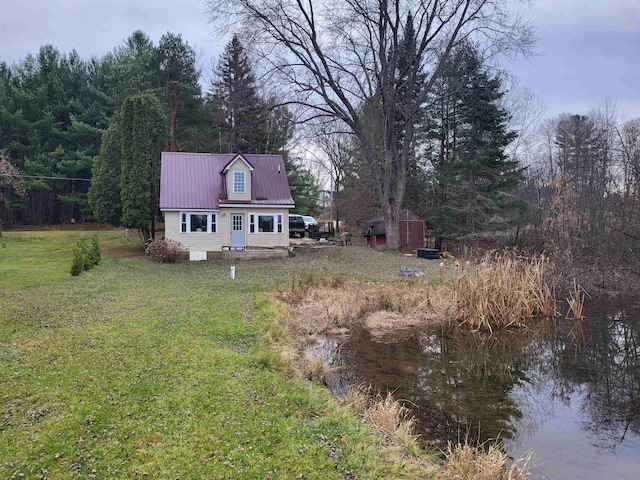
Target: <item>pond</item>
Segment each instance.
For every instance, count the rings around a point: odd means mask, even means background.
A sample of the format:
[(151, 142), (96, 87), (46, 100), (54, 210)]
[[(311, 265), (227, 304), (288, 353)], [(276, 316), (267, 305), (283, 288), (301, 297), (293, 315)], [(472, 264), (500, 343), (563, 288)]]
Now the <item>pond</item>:
[(542, 321), (526, 332), (505, 331), (489, 335), (452, 328), (410, 329), (374, 336), (365, 330), (355, 331), (348, 337), (321, 337), (314, 349), (330, 363), (341, 366), (328, 379), (329, 388), (341, 395), (350, 385), (364, 383), (383, 393), (390, 392), (412, 409), (419, 422), (419, 431), (425, 441), (436, 448), (443, 448), (448, 440), (456, 442), (466, 437), (473, 444), (499, 438), (507, 451), (516, 458), (533, 449), (536, 463), (532, 478), (565, 479), (640, 479), (640, 306), (587, 305), (587, 319), (583, 322), (562, 320)]

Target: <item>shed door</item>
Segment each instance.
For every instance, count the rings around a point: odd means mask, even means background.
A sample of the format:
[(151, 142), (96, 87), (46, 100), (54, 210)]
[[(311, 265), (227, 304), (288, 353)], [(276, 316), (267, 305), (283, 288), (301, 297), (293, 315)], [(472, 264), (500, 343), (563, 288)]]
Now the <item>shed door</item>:
[(244, 247), (245, 245), (244, 217), (244, 214), (230, 214), (230, 221), (231, 223), (230, 228), (231, 233), (230, 236), (230, 247)]

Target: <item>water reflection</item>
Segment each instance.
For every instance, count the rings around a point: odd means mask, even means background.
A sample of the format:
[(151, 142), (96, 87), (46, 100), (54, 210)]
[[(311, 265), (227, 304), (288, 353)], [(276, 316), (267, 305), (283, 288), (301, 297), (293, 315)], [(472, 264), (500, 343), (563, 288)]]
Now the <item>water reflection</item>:
[[(607, 455), (616, 456), (616, 468), (607, 472), (607, 478), (636, 478), (626, 474), (640, 467), (640, 308), (602, 306), (591, 305), (587, 321), (540, 322), (524, 334), (508, 331), (488, 335), (451, 328), (437, 328), (430, 331), (408, 330), (373, 338), (363, 329), (345, 338), (325, 339), (321, 350), (330, 361), (341, 362), (345, 367), (330, 380), (330, 388), (343, 393), (350, 383), (368, 382), (383, 392), (389, 391), (412, 406), (424, 438), (436, 446), (468, 436), (473, 441), (481, 442), (496, 438), (505, 440), (509, 448), (517, 450), (535, 448), (544, 460), (541, 472), (571, 475), (575, 478), (594, 478), (591, 453), (596, 451), (601, 465), (607, 465)], [(570, 473), (559, 464), (573, 458)]]
[[(628, 435), (640, 436), (640, 336), (638, 317), (630, 318), (628, 311), (623, 310), (605, 322), (594, 323), (587, 333), (589, 339), (582, 354), (573, 358), (579, 359), (578, 368), (567, 368), (565, 375), (575, 383), (584, 383), (585, 387), (583, 410), (584, 429), (591, 433), (596, 445), (601, 448), (614, 448), (623, 442)], [(565, 360), (568, 364), (572, 357), (565, 355)]]
[(426, 333), (413, 330), (397, 332), (382, 339), (372, 339), (366, 331), (358, 331), (341, 344), (341, 358), (352, 375), (362, 381), (369, 382), (382, 391), (393, 391), (395, 399), (402, 399), (411, 405), (424, 438), (437, 445), (466, 436), (482, 441), (488, 438), (510, 438), (514, 435), (513, 420), (523, 417), (515, 401), (509, 395), (514, 386), (528, 381), (526, 374), (527, 365), (532, 357), (528, 354), (531, 344), (522, 337), (511, 332), (490, 336), (475, 332), (464, 332), (458, 329), (440, 329)]

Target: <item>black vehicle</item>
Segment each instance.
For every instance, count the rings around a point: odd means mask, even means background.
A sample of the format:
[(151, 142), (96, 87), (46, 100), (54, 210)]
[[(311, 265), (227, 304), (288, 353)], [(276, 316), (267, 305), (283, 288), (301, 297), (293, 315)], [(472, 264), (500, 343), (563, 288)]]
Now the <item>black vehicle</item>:
[(297, 236), (304, 237), (305, 233), (305, 223), (303, 218), (301, 215), (293, 214), (289, 214), (289, 236), (292, 237)]

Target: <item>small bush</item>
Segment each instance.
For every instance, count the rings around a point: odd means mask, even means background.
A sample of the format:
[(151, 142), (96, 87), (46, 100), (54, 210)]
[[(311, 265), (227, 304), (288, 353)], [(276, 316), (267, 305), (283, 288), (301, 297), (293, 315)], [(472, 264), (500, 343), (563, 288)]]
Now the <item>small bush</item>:
[(146, 253), (150, 255), (151, 259), (155, 262), (162, 263), (177, 263), (180, 259), (181, 255), (184, 250), (183, 244), (167, 239), (156, 239), (149, 243), (146, 249)]
[(74, 256), (70, 273), (74, 276), (78, 276), (83, 270), (84, 272), (84, 263), (82, 257), (74, 253)]
[(97, 236), (95, 234), (89, 241), (89, 261), (91, 265), (96, 265), (100, 262), (101, 258), (101, 252)]
[(83, 238), (79, 240), (74, 247), (73, 252), (73, 259), (70, 273), (74, 276), (78, 276), (82, 271), (87, 270), (98, 264), (101, 258), (101, 253), (97, 236), (93, 236), (92, 238)]

